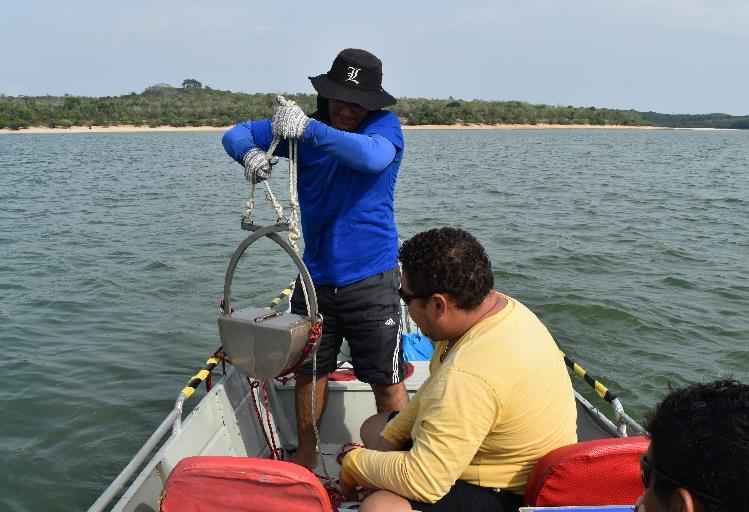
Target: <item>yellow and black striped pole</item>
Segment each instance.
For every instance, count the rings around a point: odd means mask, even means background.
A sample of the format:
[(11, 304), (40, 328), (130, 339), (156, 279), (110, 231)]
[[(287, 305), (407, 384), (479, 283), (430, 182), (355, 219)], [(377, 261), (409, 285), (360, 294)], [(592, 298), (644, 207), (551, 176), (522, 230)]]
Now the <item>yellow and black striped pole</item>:
[(626, 437), (627, 433), (626, 428), (630, 427), (639, 435), (649, 435), (643, 427), (624, 412), (623, 406), (617, 396), (612, 393), (608, 388), (592, 376), (582, 367), (560, 351), (562, 353), (565, 363), (574, 373), (585, 381), (598, 395), (609, 403), (613, 407), (617, 422), (616, 428), (620, 437)]
[[(208, 378), (212, 371), (221, 360), (220, 358), (214, 355), (214, 356), (208, 359), (202, 369), (192, 377), (185, 387), (181, 391), (185, 399), (189, 398), (194, 393), (198, 386)], [(294, 288), (295, 280), (289, 283), (288, 287), (278, 294), (265, 309), (271, 309), (279, 304), (283, 299), (291, 294)]]
[(284, 298), (289, 296), (293, 291), (296, 280), (290, 282), (287, 288), (286, 288), (275, 297), (265, 309), (271, 309), (278, 305)]
[[(193, 376), (185, 387), (181, 391), (186, 400), (194, 393), (198, 386), (208, 378), (212, 371), (221, 360), (218, 356), (213, 356), (206, 361), (206, 363), (200, 371)], [(295, 280), (290, 282), (287, 288), (277, 295), (265, 309), (271, 309), (279, 304), (283, 299), (291, 294), (294, 288)]]
[(186, 399), (190, 397), (201, 383), (209, 376), (211, 372), (221, 360), (220, 358), (214, 356), (208, 359), (203, 367), (188, 383), (181, 391), (185, 398)]
[(593, 377), (582, 367), (563, 353), (562, 353), (565, 363), (572, 371), (586, 382), (589, 386), (593, 388), (600, 397), (610, 403), (611, 403), (618, 398), (606, 388), (607, 387)]

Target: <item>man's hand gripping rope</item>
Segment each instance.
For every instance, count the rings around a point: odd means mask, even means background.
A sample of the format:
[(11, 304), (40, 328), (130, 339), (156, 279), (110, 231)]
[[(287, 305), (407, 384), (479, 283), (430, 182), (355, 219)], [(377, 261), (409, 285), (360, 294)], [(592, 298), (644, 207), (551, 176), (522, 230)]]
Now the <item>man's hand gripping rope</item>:
[(302, 137), (310, 120), (293, 100), (287, 100), (279, 94), (276, 99), (279, 104), (271, 120), (274, 139), (269, 150), (265, 152), (258, 148), (253, 148), (245, 154), (243, 161), (245, 169), (245, 177), (248, 183), (257, 184), (270, 178), (273, 167), (280, 159), (272, 154), (281, 138), (290, 139), (298, 139)]
[(257, 148), (254, 148), (247, 152), (244, 158), (245, 173), (245, 177), (248, 182), (253, 184), (257, 184), (269, 178), (271, 174), (272, 168), (279, 160), (279, 158), (263, 151)]
[(279, 105), (276, 109), (271, 122), (274, 136), (289, 139), (301, 139), (310, 120), (299, 106), (293, 100), (287, 100), (282, 96), (278, 94), (277, 99)]

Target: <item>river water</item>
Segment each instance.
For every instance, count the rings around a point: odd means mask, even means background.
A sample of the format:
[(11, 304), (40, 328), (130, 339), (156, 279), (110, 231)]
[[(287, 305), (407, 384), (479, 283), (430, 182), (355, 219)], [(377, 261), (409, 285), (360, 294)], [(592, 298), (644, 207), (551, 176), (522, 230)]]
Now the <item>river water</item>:
[[(6, 356), (4, 389), (0, 397), (0, 510), (85, 510), (124, 466), (169, 411), (178, 392), (218, 346), (216, 316), (230, 254), (247, 233), (238, 228), (247, 190), (240, 167), (223, 154), (219, 132), (0, 135), (0, 344)], [(749, 378), (749, 131), (627, 130), (439, 130), (406, 132), (407, 149), (396, 192), (396, 213), (401, 239), (433, 226), (454, 225), (470, 230), (484, 243), (493, 261), (497, 288), (518, 298), (538, 314), (566, 352), (619, 395), (631, 415), (638, 419), (674, 385), (728, 375)], [(264, 305), (294, 277), (294, 268), (283, 252), (269, 242), (259, 244), (243, 260), (234, 283), (235, 301)], [(260, 193), (257, 208), (261, 225), (274, 219)], [(279, 170), (274, 183), (281, 198), (289, 196)]]

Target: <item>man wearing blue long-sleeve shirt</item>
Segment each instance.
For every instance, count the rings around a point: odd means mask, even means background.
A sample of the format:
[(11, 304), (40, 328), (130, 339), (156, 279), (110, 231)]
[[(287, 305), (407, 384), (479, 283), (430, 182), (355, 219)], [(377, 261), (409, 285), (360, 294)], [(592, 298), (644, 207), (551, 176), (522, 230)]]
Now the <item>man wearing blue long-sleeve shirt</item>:
[[(397, 264), (398, 237), (394, 216), (394, 189), (404, 150), (404, 142), (398, 116), (382, 108), (396, 103), (396, 99), (382, 89), (381, 60), (365, 50), (347, 49), (339, 53), (328, 73), (309, 78), (318, 93), (317, 110), (310, 118), (294, 103), (279, 106), (273, 118), (242, 123), (229, 130), (223, 137), (223, 144), (228, 154), (244, 166), (247, 179), (258, 182), (268, 177), (274, 162), (265, 155), (275, 135), (284, 137), (274, 154), (287, 157), (289, 138), (298, 139), (298, 190), (305, 247), (303, 258), (313, 280), (324, 324), (317, 359), (318, 376), (314, 384), (318, 396), (315, 422), (319, 423), (327, 396), (327, 374), (336, 369), (336, 358), (344, 336), (349, 344), (355, 373), (358, 379), (371, 385), (379, 412), (400, 410), (408, 399), (404, 385), (405, 367), (402, 355), (399, 300), (400, 275)], [(312, 367), (306, 364), (297, 375), (296, 400), (299, 447), (292, 461), (310, 468), (316, 465), (314, 429), (311, 415)], [(292, 312), (306, 314), (306, 308), (300, 285), (296, 286), (291, 301)]]

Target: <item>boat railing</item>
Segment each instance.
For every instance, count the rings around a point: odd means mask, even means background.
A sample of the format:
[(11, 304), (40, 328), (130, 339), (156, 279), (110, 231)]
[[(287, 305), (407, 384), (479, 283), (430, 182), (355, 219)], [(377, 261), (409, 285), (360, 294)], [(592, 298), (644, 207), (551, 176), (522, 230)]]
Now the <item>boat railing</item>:
[(172, 435), (176, 435), (181, 427), (181, 421), (182, 407), (185, 398), (181, 393), (174, 408), (159, 426), (126, 466), (88, 510), (90, 512), (98, 512), (104, 510), (121, 489), (130, 479), (144, 462), (165, 435), (171, 428), (174, 431)]
[(627, 428), (629, 428), (638, 435), (647, 435), (647, 431), (636, 421), (626, 413), (620, 399), (603, 384), (592, 376), (580, 365), (567, 356), (566, 354), (562, 353), (566, 365), (572, 370), (574, 374), (583, 379), (598, 395), (612, 406), (616, 424), (617, 432), (620, 437), (628, 437)]
[(203, 367), (188, 383), (179, 393), (172, 410), (126, 466), (88, 510), (88, 512), (98, 512), (103, 510), (115, 497), (122, 488), (133, 476), (168, 432), (172, 430), (172, 437), (178, 436), (182, 429), (182, 415), (184, 403), (195, 391), (200, 384), (207, 379), (215, 367), (221, 360), (215, 355), (208, 359)]

